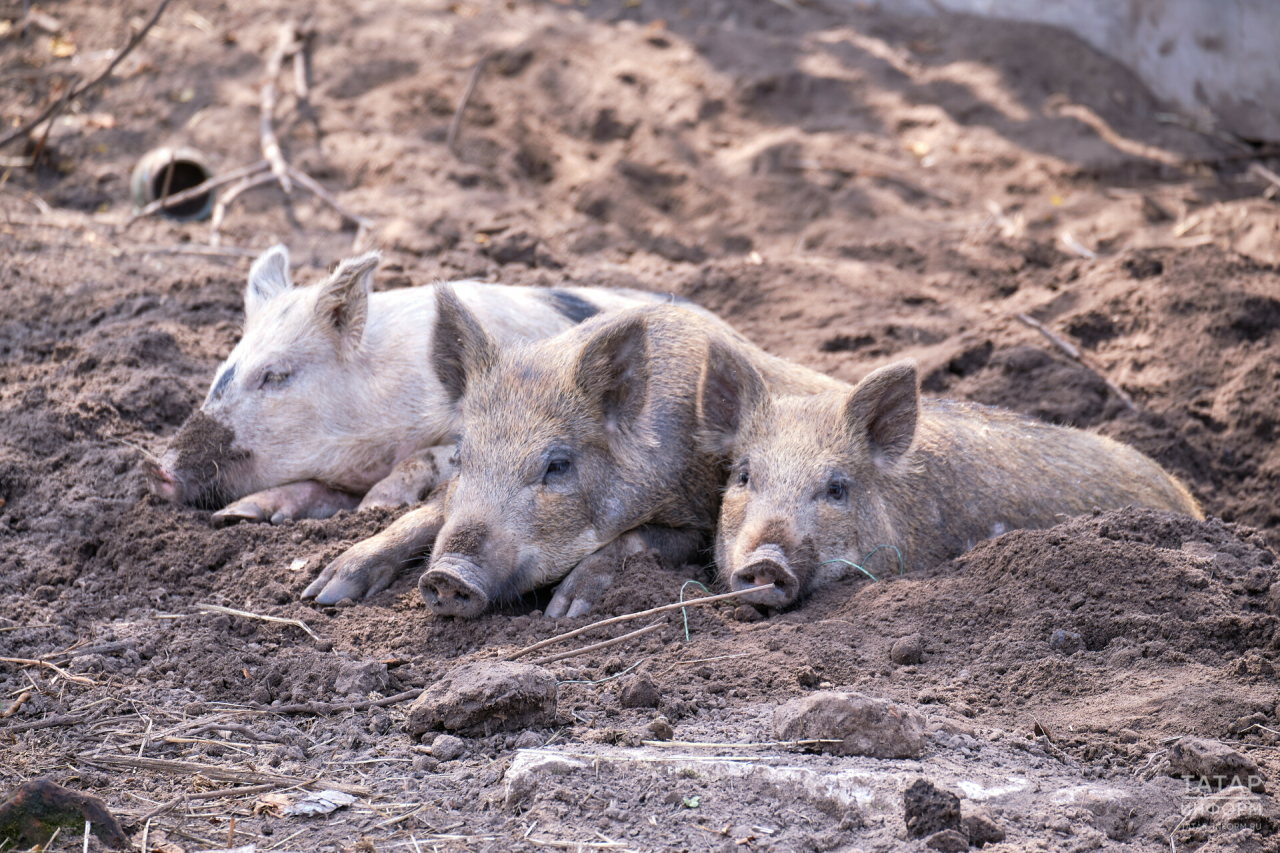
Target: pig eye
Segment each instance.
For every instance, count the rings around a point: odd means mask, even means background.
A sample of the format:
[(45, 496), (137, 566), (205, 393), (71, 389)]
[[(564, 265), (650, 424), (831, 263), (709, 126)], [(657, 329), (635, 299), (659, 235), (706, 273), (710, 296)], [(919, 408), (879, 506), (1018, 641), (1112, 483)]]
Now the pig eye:
[(739, 487), (743, 487), (747, 486), (750, 480), (749, 472), (745, 467), (739, 471), (736, 480), (736, 482)]
[(278, 371), (272, 370), (264, 373), (262, 380), (262, 387), (283, 385), (290, 377), (290, 373), (286, 371)]
[(833, 480), (828, 483), (826, 493), (828, 498), (834, 501), (840, 501), (844, 500), (847, 494), (847, 486), (843, 481), (837, 480)]
[(548, 463), (544, 477), (544, 482), (564, 475), (570, 470), (571, 462), (568, 458), (555, 458)]

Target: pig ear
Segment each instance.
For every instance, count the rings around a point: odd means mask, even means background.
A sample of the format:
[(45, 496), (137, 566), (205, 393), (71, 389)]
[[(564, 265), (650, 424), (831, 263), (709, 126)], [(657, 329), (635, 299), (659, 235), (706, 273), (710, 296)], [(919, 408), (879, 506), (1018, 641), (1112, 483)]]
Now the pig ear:
[(575, 375), (577, 385), (592, 398), (599, 399), (607, 433), (618, 433), (630, 427), (638, 417), (646, 401), (649, 369), (648, 360), (647, 325), (642, 318), (631, 318), (607, 326), (591, 338), (582, 351)]
[(447, 394), (450, 404), (455, 404), (464, 396), (469, 378), (484, 374), (496, 360), (497, 345), (480, 324), (472, 312), (465, 307), (449, 284), (438, 284), (436, 288), (436, 303), (437, 313), (432, 345), (432, 365)]
[(867, 442), (872, 458), (877, 464), (893, 465), (909, 450), (914, 438), (919, 410), (919, 393), (917, 368), (914, 361), (907, 360), (889, 365), (871, 373), (858, 384), (850, 395), (844, 411), (845, 422), (851, 438), (856, 441), (861, 437)]
[(269, 249), (256, 259), (250, 270), (245, 296), (246, 315), (251, 314), (275, 297), (291, 288), (289, 276), (289, 254), (286, 246), (278, 244)]
[(697, 396), (697, 418), (700, 429), (699, 441), (703, 449), (718, 455), (726, 455), (730, 452), (744, 420), (754, 407), (763, 399), (766, 392), (763, 380), (755, 368), (736, 350), (720, 341), (712, 341), (703, 365), (699, 381)]
[(344, 351), (353, 351), (359, 348), (367, 318), (369, 294), (372, 288), (373, 275), (380, 261), (380, 254), (375, 251), (345, 260), (337, 268), (327, 281), (320, 285), (315, 307), (318, 318), (322, 324), (332, 328), (341, 340)]

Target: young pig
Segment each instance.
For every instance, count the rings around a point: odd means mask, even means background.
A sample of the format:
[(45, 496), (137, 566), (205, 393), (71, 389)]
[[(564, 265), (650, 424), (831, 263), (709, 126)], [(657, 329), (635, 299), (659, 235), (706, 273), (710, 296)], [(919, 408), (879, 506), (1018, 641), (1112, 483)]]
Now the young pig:
[[(244, 497), (214, 515), (215, 524), (331, 515), (339, 509), (408, 503), (420, 499), (443, 478), (452, 449), (438, 447), (448, 441), (454, 427), (453, 406), (430, 364), (436, 309), (433, 286), (370, 293), (371, 281), (380, 256), (375, 252), (344, 261), (326, 281), (304, 288), (290, 283), (288, 249), (278, 244), (252, 264), (245, 296), (244, 336), (217, 372), (204, 403), (175, 436), (160, 463), (149, 471), (155, 492), (171, 500), (214, 509)], [(671, 299), (657, 294), (586, 288), (547, 289), (461, 282), (454, 285), (457, 295), (495, 339), (503, 342), (548, 337), (600, 312)]]
[(974, 403), (920, 399), (916, 366), (908, 360), (876, 370), (853, 388), (806, 397), (769, 396), (764, 382), (732, 353), (721, 353), (720, 365), (709, 362), (709, 370), (724, 373), (728, 358), (736, 361), (719, 406), (707, 409), (702, 439), (708, 447), (730, 453), (733, 461), (721, 509), (714, 555), (721, 578), (735, 591), (775, 583), (775, 587), (744, 600), (782, 608), (864, 562), (874, 549), (884, 546), (877, 565), (898, 567), (896, 547), (906, 568), (926, 567), (955, 556), (981, 541), (1015, 528), (1046, 528), (1096, 508), (1110, 509), (1133, 505), (1170, 510), (1202, 519), (1198, 505), (1186, 489), (1155, 462), (1131, 448), (1096, 434), (1049, 424)]
[(328, 566), (303, 594), (326, 604), (383, 590), (401, 569), (436, 545), (418, 588), (435, 614), (476, 616), (495, 602), (561, 581), (546, 611), (549, 616), (583, 615), (611, 582), (610, 572), (627, 556), (652, 547), (677, 566), (710, 545), (724, 473), (720, 460), (694, 442), (702, 368), (709, 345), (734, 352), (769, 389), (788, 394), (843, 387), (838, 381), (766, 354), (716, 318), (671, 306), (648, 306), (593, 319), (554, 338), (502, 348), (451, 289), (439, 288), (432, 363), (448, 400), (458, 406), (457, 476), (429, 504), (402, 517), (383, 533), (356, 545)]

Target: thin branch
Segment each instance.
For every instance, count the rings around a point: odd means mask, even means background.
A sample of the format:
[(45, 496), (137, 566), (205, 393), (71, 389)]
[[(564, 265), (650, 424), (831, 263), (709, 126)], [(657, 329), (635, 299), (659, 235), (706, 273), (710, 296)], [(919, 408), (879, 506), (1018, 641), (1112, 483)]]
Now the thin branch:
[(198, 603), (194, 606), (199, 610), (207, 612), (212, 612), (249, 619), (274, 623), (292, 625), (300, 628), (315, 640), (320, 641), (321, 637), (316, 634), (304, 623), (298, 619), (269, 616), (207, 603)]
[(355, 213), (338, 201), (335, 196), (327, 190), (310, 176), (293, 166), (287, 165), (288, 172), (297, 183), (314, 194), (332, 207), (342, 216), (362, 228), (368, 229), (373, 227), (372, 220)]
[(1014, 315), (1018, 321), (1037, 331), (1067, 356), (1089, 370), (1095, 373), (1116, 396), (1130, 409), (1136, 408), (1131, 396), (1098, 369), (1088, 363), (1079, 349), (1057, 335), (1037, 320), (1024, 313), (1019, 313)]
[(37, 721), (15, 724), (0, 729), (0, 733), (9, 734), (24, 731), (74, 725), (81, 723), (88, 719), (88, 715), (82, 714), (76, 715), (72, 714), (50, 717)]
[(367, 787), (328, 780), (322, 782), (318, 779), (306, 780), (267, 773), (248, 771), (193, 762), (111, 755), (80, 754), (78, 760), (91, 765), (113, 769), (126, 768), (190, 776), (198, 774), (215, 781), (244, 782), (258, 784), (279, 783), (291, 786), (307, 787), (320, 784), (327, 788), (359, 796), (369, 796), (370, 792)]
[(615, 638), (590, 645), (574, 650), (539, 659), (533, 662), (536, 665), (544, 665), (561, 660), (600, 650), (653, 632), (665, 626), (666, 622), (659, 622), (646, 627)]
[(505, 660), (515, 660), (534, 651), (572, 638), (594, 629), (688, 607), (705, 605), (746, 595), (775, 589), (774, 583), (750, 589), (697, 598), (653, 608), (643, 611), (602, 620), (531, 645), (508, 656)]
[(193, 187), (152, 202), (132, 215), (126, 223), (126, 228), (139, 219), (153, 214), (163, 209), (184, 203), (207, 193), (216, 188), (269, 168), (270, 164), (265, 159), (252, 165), (238, 168), (219, 176), (212, 177)]
[(282, 26), (275, 49), (268, 59), (264, 83), (261, 88), (260, 123), (261, 148), (264, 159), (268, 161), (273, 174), (287, 196), (292, 193), (292, 185), (286, 163), (273, 127), (273, 117), (276, 100), (276, 83), (285, 57), (297, 43), (296, 26), (292, 21)]
[(242, 193), (252, 188), (275, 180), (275, 175), (270, 172), (246, 175), (220, 198), (215, 206), (211, 219), (210, 247), (219, 248), (220, 240), (220, 234), (219, 230), (227, 209)]
[[(115, 69), (144, 38), (159, 19), (172, 0), (162, 0), (152, 16), (108, 65), (102, 73), (88, 82), (75, 88), (69, 98), (79, 98), (106, 80)], [(0, 136), (0, 148), (16, 139), (26, 135), (37, 126), (60, 110), (62, 101), (51, 105), (35, 119), (25, 125)]]
[(366, 700), (357, 702), (336, 704), (317, 702), (278, 706), (266, 706), (254, 710), (262, 713), (281, 714), (292, 714), (305, 713), (323, 715), (340, 712), (359, 711), (396, 704), (417, 698), (423, 691), (420, 687), (378, 700)]
[(490, 56), (487, 50), (477, 61), (471, 73), (461, 98), (449, 125), (445, 142), (447, 150), (454, 153), (455, 144), (465, 110), (477, 86), (484, 68)]
[(75, 676), (67, 672), (57, 665), (45, 661), (4, 657), (0, 657), (0, 662), (12, 663), (25, 666), (35, 666), (47, 668), (54, 670), (57, 674), (69, 681), (86, 685), (96, 685), (96, 682), (86, 677)]

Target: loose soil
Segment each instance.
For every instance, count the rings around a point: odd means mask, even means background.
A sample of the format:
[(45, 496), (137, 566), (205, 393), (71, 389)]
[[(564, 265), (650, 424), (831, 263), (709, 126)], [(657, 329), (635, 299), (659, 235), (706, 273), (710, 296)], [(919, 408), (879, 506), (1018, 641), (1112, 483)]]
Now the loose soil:
[[(1049, 531), (1015, 531), (940, 566), (898, 576), (888, 560), (782, 614), (724, 605), (692, 608), (645, 638), (548, 665), (562, 682), (554, 729), (465, 739), (462, 757), (439, 763), (402, 731), (408, 703), (375, 701), (424, 687), (461, 662), (495, 659), (584, 622), (541, 618), (547, 592), (474, 622), (431, 617), (409, 571), (388, 591), (349, 608), (301, 604), (297, 596), (326, 562), (396, 517), (386, 510), (271, 526), (211, 527), (209, 512), (170, 506), (149, 495), (142, 467), (195, 409), (238, 334), (247, 259), (191, 253), (208, 240), (208, 224), (146, 219), (126, 228), (131, 164), (156, 144), (194, 144), (221, 170), (258, 160), (257, 99), (264, 61), (291, 9), (274, 0), (179, 0), (105, 88), (57, 120), (32, 167), (0, 179), (0, 656), (58, 665), (0, 664), (2, 706), (30, 694), (0, 725), (0, 790), (41, 776), (98, 795), (149, 850), (198, 850), (253, 843), (261, 850), (519, 850), (610, 843), (643, 850), (923, 850), (906, 836), (901, 793), (919, 775), (962, 795), (962, 812), (986, 811), (1007, 833), (1003, 849), (1276, 850), (1278, 822), (1269, 795), (1246, 821), (1191, 815), (1199, 791), (1163, 774), (1170, 740), (1187, 734), (1230, 742), (1278, 784), (1276, 547), (1280, 547), (1280, 209), (1248, 170), (1250, 150), (1172, 120), (1133, 75), (1073, 38), (1048, 28), (967, 18), (904, 18), (865, 4), (645, 0), (314, 3), (310, 108), (285, 95), (277, 120), (287, 156), (377, 225), (365, 243), (382, 249), (381, 289), (470, 276), (511, 283), (615, 285), (678, 293), (713, 309), (770, 351), (851, 381), (897, 358), (919, 359), (927, 393), (967, 398), (1099, 431), (1149, 453), (1187, 483), (1211, 518), (1202, 522), (1134, 509), (1071, 520)], [(918, 761), (878, 761), (734, 747), (640, 747), (660, 713), (680, 740), (729, 745), (772, 741), (771, 709), (788, 698), (840, 687), (909, 704), (931, 721), (930, 752)], [(99, 67), (149, 7), (68, 0), (50, 7), (61, 33), (0, 34), (0, 112), (6, 128)], [(223, 246), (255, 251), (285, 240), (308, 280), (351, 253), (355, 231), (305, 193), (262, 188), (243, 195), (223, 226)], [(282, 817), (264, 795), (202, 799), (144, 818), (179, 795), (235, 784), (213, 767), (356, 786), (357, 803), (326, 818)], [(667, 567), (634, 558), (596, 616), (666, 604), (713, 582), (701, 567)], [(451, 154), (446, 129), (477, 59), (488, 57)], [(656, 708), (622, 707), (618, 689), (643, 674), (657, 687)], [(1015, 317), (1035, 317), (1084, 354), (1081, 365)], [(894, 665), (891, 644), (914, 633), (924, 642), (921, 663)], [(293, 625), (200, 610), (203, 603), (304, 622), (319, 640)]]

